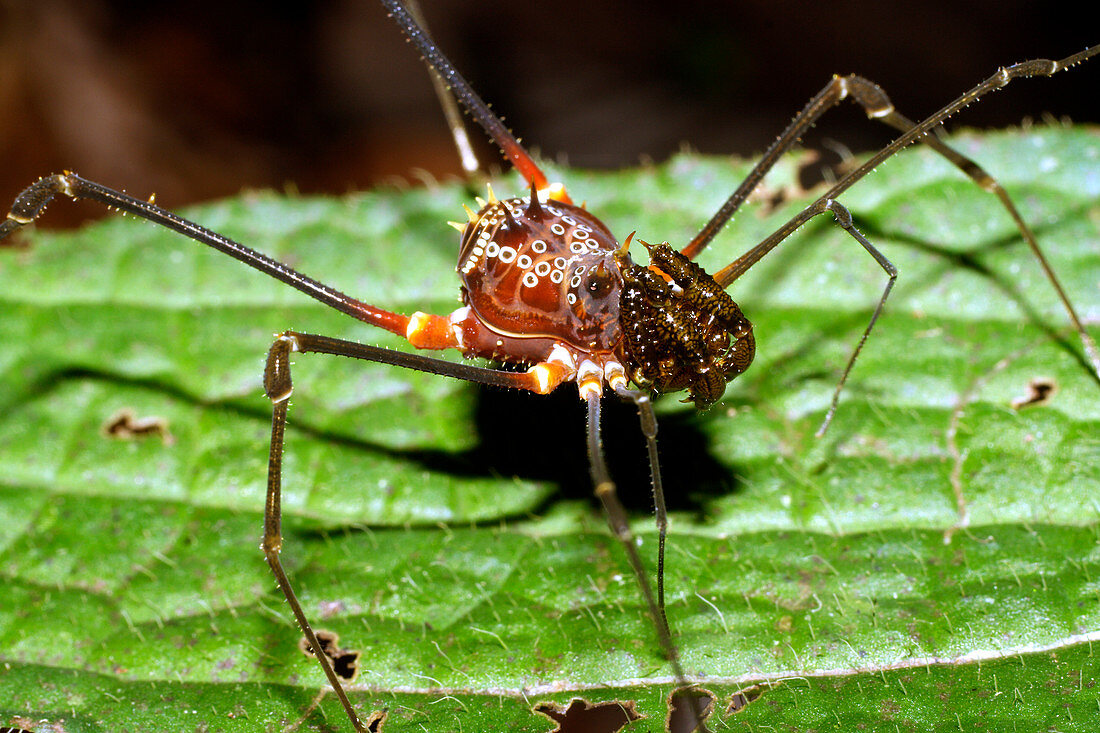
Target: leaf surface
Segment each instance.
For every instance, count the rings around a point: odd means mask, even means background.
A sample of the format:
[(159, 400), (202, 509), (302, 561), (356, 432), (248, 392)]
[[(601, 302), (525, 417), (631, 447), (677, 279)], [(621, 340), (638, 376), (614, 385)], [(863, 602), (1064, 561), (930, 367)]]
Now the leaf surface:
[[(824, 216), (812, 222), (729, 289), (756, 325), (759, 357), (718, 406), (703, 414), (670, 398), (660, 401), (662, 465), (673, 513), (668, 555), (668, 611), (688, 673), (719, 700), (711, 728), (924, 730), (945, 729), (1095, 730), (1099, 723), (1092, 641), (1100, 641), (1100, 392), (1056, 298), (1004, 211), (935, 155), (915, 149), (897, 156), (844, 197), (860, 228), (901, 270), (897, 288), (849, 381), (836, 420), (823, 439), (814, 439), (836, 381), (887, 280), (879, 267)], [(297, 650), (298, 633), (259, 552), (270, 412), (259, 378), (271, 335), (288, 327), (402, 349), (400, 340), (328, 310), (231, 260), (145, 223), (115, 218), (72, 234), (38, 233), (25, 249), (0, 249), (0, 580), (0, 725), (78, 730), (345, 730), (349, 727), (315, 663)], [(644, 717), (626, 730), (661, 730), (671, 681), (628, 566), (589, 496), (581, 405), (568, 386), (551, 398), (512, 394), (351, 360), (307, 355), (296, 358), (284, 485), (284, 561), (308, 615), (363, 656), (352, 698), (362, 711), (389, 709), (385, 730), (553, 730), (535, 703), (634, 701)], [(444, 187), (316, 200), (257, 193), (189, 210), (186, 215), (362, 299), (393, 310), (448, 312), (456, 306), (455, 238), (443, 222), (461, 217), (462, 189)], [(1100, 320), (1100, 139), (1094, 129), (1044, 129), (954, 139), (1003, 182), (1036, 232), (1085, 321)], [(684, 156), (654, 168), (619, 173), (557, 172), (617, 234), (683, 244), (735, 186), (748, 163)], [(609, 400), (605, 428), (609, 458), (648, 563), (656, 553), (643, 444), (633, 414)], [(798, 211), (808, 199), (780, 197), (780, 205), (743, 210), (699, 260), (713, 272)], [(164, 421), (167, 432), (131, 440), (109, 438), (102, 428), (123, 411)], [(1011, 406), (1037, 377), (1057, 385), (1049, 403), (1017, 410)], [(772, 193), (793, 190), (794, 160), (767, 179)], [(736, 714), (728, 710), (741, 688), (752, 701)], [(496, 191), (522, 190), (510, 179)]]

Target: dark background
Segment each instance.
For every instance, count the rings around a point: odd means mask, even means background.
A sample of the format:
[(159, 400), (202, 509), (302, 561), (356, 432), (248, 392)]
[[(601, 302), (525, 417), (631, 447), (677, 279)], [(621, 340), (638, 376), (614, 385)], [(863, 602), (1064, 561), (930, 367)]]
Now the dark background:
[[(268, 2), (162, 4), (84, 0), (0, 0), (0, 198), (6, 199), (41, 174), (67, 168), (141, 196), (153, 192), (169, 208), (258, 186), (338, 193), (423, 169), (438, 177), (460, 170), (424, 68), (374, 0), (336, 0), (280, 9)], [(665, 5), (631, 2), (421, 0), (433, 34), (458, 67), (522, 138), (547, 156), (584, 166), (611, 167), (662, 159), (686, 145), (707, 153), (759, 153), (832, 73), (858, 72), (881, 84), (909, 117), (922, 117), (1006, 64), (1036, 57), (1068, 55), (1100, 40), (1100, 29), (1063, 7), (1046, 11), (1028, 2), (799, 2), (764, 0), (735, 3), (682, 0)], [(1049, 114), (1081, 121), (1100, 121), (1097, 90), (1100, 69), (1081, 68), (1048, 80), (1019, 81), (964, 113), (954, 125), (1005, 126)], [(853, 106), (827, 115), (807, 145), (837, 140), (857, 151), (885, 143), (889, 137)], [(94, 206), (53, 205), (44, 226), (68, 226), (99, 213)], [(487, 147), (482, 159), (497, 162)]]

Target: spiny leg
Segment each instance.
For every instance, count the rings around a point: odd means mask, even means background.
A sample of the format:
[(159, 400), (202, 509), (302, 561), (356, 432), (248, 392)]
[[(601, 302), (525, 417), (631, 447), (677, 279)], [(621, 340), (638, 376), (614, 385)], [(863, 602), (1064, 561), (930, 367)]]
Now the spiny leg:
[(353, 298), (303, 274), (268, 256), (158, 206), (150, 200), (142, 200), (69, 172), (44, 177), (25, 188), (16, 198), (6, 219), (0, 223), (0, 240), (41, 216), (48, 204), (59, 194), (72, 198), (93, 200), (112, 208), (134, 215), (181, 234), (199, 243), (209, 246), (293, 287), (320, 302), (348, 315), (402, 336), (408, 335), (410, 317), (380, 309)]
[[(600, 429), (601, 407), (601, 395), (593, 390), (586, 394), (587, 416), (587, 446), (591, 476), (596, 494), (603, 506), (610, 529), (624, 549), (650, 617), (653, 621), (659, 645), (672, 667), (679, 691), (690, 688), (680, 661), (678, 648), (672, 637), (664, 611), (663, 600), (659, 603), (654, 593), (640, 556), (624, 509), (619, 499), (604, 456)], [(698, 697), (689, 693), (683, 696), (693, 708), (693, 717), (698, 724), (693, 730), (707, 732), (704, 719), (705, 710)], [(652, 470), (657, 477), (654, 482), (656, 492), (660, 486), (659, 467), (655, 460), (655, 419), (651, 438), (646, 437), (651, 449)], [(640, 402), (636, 401), (641, 412), (645, 410)], [(662, 510), (664, 504), (662, 492), (660, 502)]]
[(835, 200), (823, 198), (814, 202), (763, 242), (755, 247), (734, 263), (715, 274), (714, 279), (724, 287), (745, 272), (748, 268), (737, 270), (732, 278), (729, 273), (738, 263), (752, 255), (756, 255), (754, 263), (812, 218), (827, 212), (833, 213), (835, 222), (840, 226), (867, 251), (888, 276), (888, 281), (867, 325), (849, 358), (837, 384), (826, 416), (816, 432), (818, 438), (825, 433), (836, 411), (841, 393), (848, 377), (859, 355), (882, 312), (898, 276), (898, 270), (854, 225), (851, 215), (847, 208)]
[[(537, 391), (545, 386), (532, 372), (521, 373), (500, 371), (468, 364), (450, 362), (418, 354), (391, 350), (318, 335), (288, 331), (278, 337), (269, 351), (264, 377), (264, 390), (273, 405), (272, 427), (262, 549), (274, 576), (288, 603), (297, 622), (356, 731), (365, 733), (369, 730), (360, 720), (326, 654), (320, 653), (322, 647), (298, 600), (279, 558), (282, 547), (281, 522), (281, 498), (282, 460), (289, 399), (293, 391), (290, 356), (293, 352), (336, 355), (412, 369), (492, 386)], [(375, 712), (372, 721), (381, 713)]]
[[(949, 147), (933, 134), (927, 134), (920, 140), (934, 149), (957, 166), (980, 187), (996, 196), (1013, 220), (1018, 230), (1041, 267), (1047, 279), (1055, 290), (1076, 331), (1079, 335), (1095, 372), (1100, 376), (1100, 352), (1094, 340), (1085, 328), (1073, 304), (1031, 229), (1024, 220), (1008, 193), (998, 181), (974, 161)], [(882, 117), (883, 121), (902, 131), (912, 128), (915, 123), (898, 113), (891, 107), (889, 112)]]
[[(439, 101), (457, 150), (463, 170), (466, 174), (468, 181), (478, 176), (480, 172), (480, 166), (464, 126), (461, 113), (455, 99), (440, 75), (432, 69), (428, 70), (434, 90)], [(410, 15), (419, 26), (427, 31), (427, 24), (416, 0), (406, 0), (405, 4)]]
[(270, 349), (264, 376), (265, 392), (274, 405), (268, 471), (268, 485), (265, 506), (262, 548), (267, 562), (292, 611), (294, 616), (338, 699), (344, 708), (357, 732), (367, 733), (368, 729), (362, 724), (328, 658), (322, 651), (322, 647), (295, 594), (281, 563), (280, 554), (282, 547), (281, 512), (282, 455), (285, 442), (285, 430), (289, 398), (293, 389), (289, 366), (289, 354), (296, 349), (294, 340), (284, 335), (279, 337)]
[[(150, 221), (230, 256), (259, 271), (291, 286), (325, 305), (362, 321), (403, 337), (414, 347), (426, 349), (458, 348), (460, 344), (448, 318), (419, 312), (408, 315), (387, 311), (349, 296), (299, 272), (283, 263), (189, 220), (183, 218), (148, 201), (136, 198), (70, 172), (43, 177), (26, 188), (17, 196), (6, 219), (0, 223), (0, 239), (32, 222), (43, 213), (47, 205), (59, 194), (75, 199), (90, 199)], [(507, 384), (538, 392), (538, 380), (530, 373), (522, 385)]]
[(418, 24), (412, 15), (399, 0), (381, 0), (383, 4), (432, 70), (448, 88), (453, 96), (484, 130), (521, 175), (540, 192), (547, 192), (549, 196), (567, 203), (572, 203), (562, 186), (548, 183), (544, 173), (515, 137), (442, 53), (425, 29)]
[[(1010, 215), (1055, 290), (1083, 344), (1095, 372), (1100, 378), (1100, 350), (1085, 328), (1069, 298), (1033, 235), (1002, 186), (977, 163), (946, 145), (932, 134), (947, 118), (990, 92), (1002, 88), (1015, 78), (1052, 75), (1100, 53), (1100, 44), (1058, 61), (1041, 59), (1023, 62), (1004, 68), (919, 123), (914, 123), (896, 111), (884, 91), (873, 83), (859, 76), (835, 77), (797, 116), (750, 173), (748, 177), (682, 252), (690, 257), (698, 254), (725, 224), (780, 156), (827, 110), (849, 96), (863, 107), (870, 118), (880, 120), (904, 133), (838, 182), (805, 210), (813, 212), (807, 217), (798, 215), (776, 232), (715, 275), (715, 279), (724, 287), (738, 278), (809, 218), (821, 212), (824, 203), (833, 200), (898, 151), (916, 141), (925, 143), (942, 155), (983, 189), (995, 195)], [(835, 409), (838, 392), (834, 399), (825, 427)], [(841, 384), (851, 367), (850, 361)]]
[(668, 524), (666, 504), (663, 489), (656, 438), (658, 425), (649, 394), (629, 389), (624, 385), (616, 385), (615, 392), (620, 398), (633, 403), (638, 411), (640, 427), (646, 441), (648, 458), (651, 474), (651, 484), (654, 501), (655, 519), (658, 532), (657, 585), (657, 605), (664, 627), (668, 628), (665, 607), (664, 585), (665, 551)]
[(836, 76), (803, 107), (778, 137), (766, 150), (743, 181), (688, 244), (681, 250), (681, 254), (694, 260), (730, 220), (776, 163), (794, 147), (805, 133), (828, 111), (849, 97), (860, 104), (870, 118), (875, 119), (880, 105), (877, 99), (873, 99), (862, 91), (868, 86), (882, 92), (875, 84), (854, 75), (846, 77)]

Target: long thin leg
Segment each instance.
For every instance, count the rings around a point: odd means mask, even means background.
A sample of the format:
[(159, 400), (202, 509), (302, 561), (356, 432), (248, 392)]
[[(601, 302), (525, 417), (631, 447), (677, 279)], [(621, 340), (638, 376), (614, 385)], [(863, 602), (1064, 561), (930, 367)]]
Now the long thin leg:
[[(468, 179), (476, 177), (480, 170), (480, 166), (464, 126), (461, 113), (455, 99), (438, 73), (430, 69), (430, 76), (434, 90), (439, 101), (460, 158), (461, 164)], [(406, 0), (406, 7), (415, 22), (421, 27), (428, 30), (417, 0)]]
[[(1095, 372), (1100, 376), (1100, 353), (1094, 340), (1085, 328), (1074, 307), (1031, 229), (1022, 217), (1011, 198), (998, 181), (976, 163), (948, 146), (933, 134), (922, 137), (921, 142), (930, 146), (957, 166), (980, 187), (996, 196), (1008, 212), (1043, 270), (1046, 277), (1054, 288), (1075, 329), (1078, 333)], [(904, 131), (915, 126), (913, 122), (892, 109), (882, 117), (884, 122), (900, 130)]]
[(71, 172), (44, 176), (26, 188), (16, 198), (5, 220), (0, 223), (0, 239), (38, 218), (56, 195), (61, 194), (74, 199), (88, 199), (142, 218), (177, 232), (200, 243), (207, 245), (297, 289), (315, 299), (346, 314), (399, 335), (406, 335), (409, 318), (371, 306), (325, 285), (259, 252), (177, 215), (152, 203), (112, 189)]
[(878, 100), (862, 93), (866, 87), (880, 88), (872, 83), (855, 75), (845, 77), (836, 76), (804, 106), (772, 144), (767, 149), (743, 181), (690, 242), (680, 252), (690, 259), (696, 258), (729, 221), (778, 161), (797, 144), (804, 133), (814, 126), (820, 117), (849, 96), (863, 107), (870, 118), (874, 119), (879, 108)]
[[(633, 533), (630, 529), (625, 510), (618, 498), (615, 484), (611, 478), (603, 452), (600, 426), (601, 410), (601, 395), (591, 390), (586, 396), (587, 412), (587, 446), (591, 476), (596, 494), (602, 503), (609, 527), (624, 549), (653, 623), (660, 647), (672, 668), (679, 690), (685, 690), (690, 687), (680, 661), (678, 648), (672, 638), (665, 614), (663, 601), (656, 598), (639, 554)], [(693, 707), (693, 716), (698, 723), (693, 730), (708, 733), (704, 721), (705, 710), (700, 707), (701, 700), (690, 692), (682, 697)], [(652, 437), (646, 436), (651, 449), (651, 463), (655, 477), (655, 491), (659, 490), (660, 481), (655, 451), (656, 423), (653, 419)], [(652, 409), (647, 398), (642, 402), (635, 400), (640, 412), (647, 412), (652, 418)], [(662, 492), (660, 504), (663, 515), (664, 503)], [(663, 541), (661, 554), (663, 558)]]
[(997, 73), (918, 124), (898, 113), (884, 90), (872, 81), (858, 75), (836, 76), (796, 115), (788, 126), (768, 148), (745, 179), (681, 253), (693, 259), (710, 243), (781, 157), (794, 146), (805, 132), (811, 128), (824, 113), (846, 98), (858, 103), (870, 119), (880, 121), (904, 133), (861, 166), (844, 177), (821, 198), (835, 198), (900, 149), (920, 139), (945, 157), (984, 189), (995, 193), (1004, 203), (1020, 226), (1024, 226), (1004, 192), (996, 181), (976, 163), (927, 133), (940, 125), (953, 114), (988, 93), (1007, 85), (1013, 78), (1043, 75), (1048, 76), (1075, 65), (1100, 52), (1100, 44), (1058, 61), (1042, 59), (1024, 62), (1000, 69)]
[(656, 440), (658, 425), (649, 394), (629, 389), (624, 385), (618, 385), (614, 391), (622, 399), (633, 402), (638, 411), (640, 427), (646, 441), (655, 513), (655, 520), (658, 531), (657, 587), (657, 605), (663, 624), (668, 627), (665, 611), (664, 579), (665, 559), (665, 550), (668, 524), (666, 504), (664, 495)]
[(0, 223), (0, 239), (32, 222), (43, 213), (47, 205), (59, 194), (75, 199), (89, 199), (137, 216), (177, 232), (197, 242), (207, 245), (299, 290), (322, 303), (357, 319), (404, 337), (416, 348), (435, 349), (456, 348), (460, 346), (448, 318), (416, 312), (410, 316), (391, 312), (360, 301), (321, 283), (259, 252), (142, 199), (136, 198), (70, 172), (43, 177), (23, 190), (16, 198), (5, 220)]
[[(1095, 373), (1100, 377), (1100, 350), (1085, 328), (1069, 298), (1030, 229), (1001, 185), (977, 163), (948, 146), (932, 134), (948, 117), (992, 91), (1002, 88), (1015, 78), (1035, 76), (1048, 76), (1071, 67), (1100, 52), (1099, 45), (1057, 61), (1042, 59), (1024, 62), (1004, 68), (921, 122), (915, 123), (896, 111), (885, 92), (873, 82), (858, 76), (836, 77), (809, 102), (768, 150), (746, 179), (691, 242), (681, 252), (693, 258), (710, 242), (775, 163), (824, 112), (849, 97), (863, 107), (868, 116), (900, 130), (903, 134), (833, 186), (807, 209), (819, 213), (824, 202), (835, 199), (880, 164), (901, 149), (917, 141), (925, 143), (942, 155), (982, 188), (996, 196), (1010, 215), (1055, 290), (1083, 344)], [(800, 214), (772, 235), (716, 274), (715, 280), (724, 287), (738, 278), (809, 218)]]
[(281, 522), (281, 499), (282, 455), (285, 442), (285, 430), (289, 400), (293, 388), (291, 379), (289, 353), (296, 350), (296, 340), (286, 334), (278, 338), (270, 350), (264, 377), (265, 392), (274, 405), (268, 471), (268, 485), (265, 506), (262, 548), (267, 562), (292, 611), (295, 618), (328, 680), (358, 733), (367, 733), (368, 729), (362, 724), (326, 654), (321, 652), (322, 647), (295, 594), (281, 563), (280, 554), (282, 547)]
[[(322, 647), (299, 602), (281, 563), (281, 494), (282, 464), (288, 404), (293, 388), (289, 359), (293, 352), (330, 354), (388, 364), (494, 386), (531, 390), (532, 383), (527, 373), (506, 372), (460, 363), (453, 363), (417, 354), (390, 350), (322, 336), (288, 331), (279, 336), (270, 349), (264, 375), (264, 390), (273, 404), (273, 413), (262, 548), (266, 559), (288, 603), (297, 622), (337, 696), (357, 731), (366, 733), (369, 729), (361, 722), (327, 656), (320, 652)], [(667, 627), (662, 638), (668, 640)]]
[(563, 187), (549, 182), (543, 172), (499, 117), (492, 112), (488, 106), (440, 51), (425, 29), (420, 26), (399, 0), (381, 0), (383, 4), (400, 27), (410, 42), (414, 44), (428, 65), (448, 87), (455, 98), (484, 130), (493, 142), (500, 147), (504, 157), (510, 161), (528, 183), (533, 184), (539, 192), (547, 192), (552, 197), (567, 203), (571, 202)]
[[(827, 429), (836, 411), (841, 393), (849, 375), (859, 355), (884, 308), (887, 299), (897, 279), (898, 270), (854, 225), (850, 212), (840, 203), (832, 199), (818, 199), (761, 244), (751, 250), (742, 259), (760, 250), (765, 254), (812, 218), (827, 212), (833, 212), (835, 221), (867, 251), (888, 276), (888, 281), (867, 325), (849, 358), (840, 379), (837, 384), (826, 416), (816, 432), (819, 438)], [(714, 277), (724, 287), (732, 281), (727, 272), (733, 265), (716, 273)], [(736, 276), (744, 273), (748, 268), (737, 271)]]

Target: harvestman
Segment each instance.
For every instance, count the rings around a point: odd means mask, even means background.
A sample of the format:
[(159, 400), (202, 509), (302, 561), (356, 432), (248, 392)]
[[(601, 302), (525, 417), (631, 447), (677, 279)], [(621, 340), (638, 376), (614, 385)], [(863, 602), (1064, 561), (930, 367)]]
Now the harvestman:
[[(56, 194), (91, 199), (150, 220), (225, 253), (348, 315), (396, 334), (418, 349), (461, 349), (465, 355), (529, 367), (519, 372), (455, 363), (292, 330), (278, 336), (269, 352), (263, 386), (274, 407), (263, 543), (264, 554), (310, 646), (323, 648), (296, 598), (281, 563), (281, 472), (288, 401), (292, 391), (290, 356), (294, 351), (339, 355), (545, 395), (568, 381), (574, 383), (587, 406), (587, 441), (592, 480), (612, 530), (627, 554), (662, 650), (680, 684), (688, 685), (665, 615), (663, 576), (667, 520), (657, 455), (656, 424), (650, 395), (687, 390), (687, 400), (704, 409), (722, 398), (726, 384), (749, 367), (756, 349), (751, 324), (724, 290), (805, 222), (827, 211), (888, 275), (884, 291), (845, 367), (820, 431), (832, 420), (845, 380), (878, 318), (897, 277), (897, 270), (854, 226), (849, 212), (835, 199), (898, 150), (918, 140), (930, 146), (983, 188), (997, 196), (1016, 224), (1062, 302), (1096, 372), (1100, 373), (1100, 355), (1029, 229), (1000, 185), (975, 163), (941, 142), (933, 133), (948, 116), (1017, 77), (1054, 74), (1100, 52), (1099, 45), (1059, 61), (1037, 60), (1006, 67), (918, 124), (897, 113), (880, 87), (859, 76), (835, 76), (802, 110), (700, 232), (681, 250), (643, 243), (650, 264), (636, 265), (628, 252), (633, 234), (620, 244), (601, 221), (573, 203), (562, 184), (549, 182), (539, 167), (443, 55), (399, 0), (382, 0), (392, 16), (460, 104), (477, 121), (529, 185), (527, 195), (499, 200), (491, 195), (457, 227), (462, 233), (458, 270), (463, 283), (463, 306), (450, 315), (395, 314), (340, 293), (266, 256), (151, 204), (67, 172), (39, 179), (20, 194), (0, 228), (0, 239), (36, 219)], [(776, 162), (823, 113), (848, 97), (869, 115), (904, 134), (847, 175), (777, 231), (711, 277), (692, 262), (724, 226)], [(636, 407), (647, 445), (658, 528), (657, 580), (655, 593), (645, 572), (602, 451), (600, 433), (600, 399), (607, 388)], [(365, 730), (327, 656), (319, 653), (318, 661), (357, 731)]]

